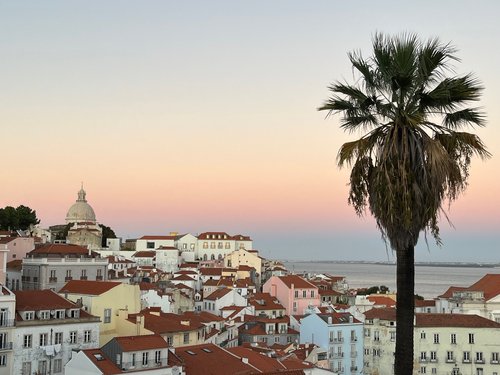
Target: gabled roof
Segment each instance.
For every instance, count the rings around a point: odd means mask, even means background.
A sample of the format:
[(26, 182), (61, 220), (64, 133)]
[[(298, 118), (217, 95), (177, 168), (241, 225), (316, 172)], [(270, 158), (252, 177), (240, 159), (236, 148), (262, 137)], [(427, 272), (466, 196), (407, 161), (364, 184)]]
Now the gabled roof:
[(215, 267), (203, 267), (199, 269), (201, 275), (206, 276), (218, 276), (222, 275), (222, 272), (223, 268)]
[(435, 314), (431, 313), (417, 313), (416, 316), (416, 327), (452, 327), (475, 328), (500, 328), (500, 323), (476, 315), (456, 314), (447, 314), (439, 313)]
[(6, 269), (14, 270), (19, 271), (22, 269), (22, 259), (16, 259), (11, 261), (6, 264)]
[(190, 319), (196, 320), (202, 323), (206, 323), (217, 322), (225, 321), (225, 319), (219, 316), (218, 316), (206, 311), (186, 311), (180, 316)]
[(267, 356), (251, 349), (239, 346), (240, 347), (228, 348), (227, 350), (241, 358), (247, 358), (250, 364), (257, 368), (258, 370), (263, 372), (274, 371), (282, 371), (287, 368), (278, 360)]
[(89, 360), (101, 371), (103, 375), (111, 375), (120, 374), (124, 372), (111, 360), (107, 358), (105, 353), (100, 349), (84, 349), (82, 351)]
[(289, 288), (291, 288), (293, 283), (295, 289), (317, 289), (317, 287), (313, 284), (301, 277), (297, 275), (289, 275), (285, 276), (278, 276), (279, 279)]
[(30, 290), (22, 291), (18, 290), (13, 292), (16, 296), (16, 311), (32, 311), (45, 310), (64, 309), (79, 308), (74, 303), (60, 296), (52, 290), (47, 289), (45, 290)]
[(208, 300), (214, 300), (214, 301), (220, 298), (221, 298), (231, 292), (231, 289), (227, 288), (219, 288), (213, 292), (208, 296), (203, 299)]
[(480, 291), (484, 292), (484, 299), (487, 301), (495, 297), (500, 294), (500, 274), (486, 274), (482, 278), (465, 290), (470, 291)]
[(261, 310), (285, 310), (284, 306), (274, 297), (273, 297), (268, 293), (256, 293), (248, 298), (248, 304), (254, 306), (256, 311)]
[(259, 373), (259, 370), (250, 364), (244, 363), (241, 358), (218, 346), (213, 344), (200, 344), (202, 345), (189, 346), (176, 348), (176, 355), (184, 361), (186, 374), (193, 375), (209, 375), (232, 374), (254, 374)]
[(346, 324), (361, 323), (360, 321), (353, 317), (350, 313), (345, 313), (334, 312), (330, 313), (325, 313), (317, 314), (317, 316), (323, 320), (325, 322), (329, 324), (327, 320), (331, 319), (332, 324)]
[(173, 278), (172, 280), (177, 281), (196, 281), (193, 278), (187, 275), (183, 274), (182, 274)]
[(100, 295), (122, 284), (119, 282), (101, 281), (79, 280), (71, 280), (65, 284), (58, 293), (82, 294), (89, 295)]
[(374, 296), (372, 295), (367, 297), (367, 300), (374, 303), (374, 305), (383, 305), (387, 307), (395, 306), (397, 302), (393, 299), (389, 297), (381, 295), (376, 295)]
[(369, 320), (377, 319), (391, 321), (396, 321), (396, 312), (395, 308), (389, 308), (385, 307), (387, 308), (373, 308), (369, 310), (364, 313), (366, 319)]
[(159, 335), (154, 334), (152, 335), (133, 336), (129, 336), (115, 337), (114, 339), (122, 349), (125, 352), (166, 348), (168, 348), (166, 341)]
[(10, 237), (0, 237), (0, 244), (6, 244), (11, 242), (15, 240), (18, 237), (12, 237), (8, 236)]
[(129, 314), (128, 321), (134, 324), (136, 323), (136, 318), (138, 315), (142, 315), (144, 319), (144, 327), (148, 330), (153, 332), (156, 334), (160, 334), (178, 332), (186, 332), (195, 330), (205, 327), (201, 324), (196, 322), (187, 321), (180, 316), (176, 314), (159, 313), (159, 315), (151, 312), (144, 310), (138, 314)]
[(454, 297), (453, 296), (453, 293), (457, 291), (462, 291), (468, 288), (464, 287), (450, 286), (446, 291), (446, 292), (439, 296), (437, 297), (440, 298), (446, 299)]

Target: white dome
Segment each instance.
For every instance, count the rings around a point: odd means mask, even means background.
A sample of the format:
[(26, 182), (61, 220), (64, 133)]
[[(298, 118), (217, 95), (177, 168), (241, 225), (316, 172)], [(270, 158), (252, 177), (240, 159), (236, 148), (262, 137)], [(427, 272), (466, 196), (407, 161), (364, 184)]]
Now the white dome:
[(78, 199), (69, 209), (66, 216), (66, 223), (70, 223), (87, 222), (96, 223), (95, 213), (93, 209), (87, 202), (85, 198), (86, 197), (86, 193), (82, 186), (81, 190), (78, 193)]

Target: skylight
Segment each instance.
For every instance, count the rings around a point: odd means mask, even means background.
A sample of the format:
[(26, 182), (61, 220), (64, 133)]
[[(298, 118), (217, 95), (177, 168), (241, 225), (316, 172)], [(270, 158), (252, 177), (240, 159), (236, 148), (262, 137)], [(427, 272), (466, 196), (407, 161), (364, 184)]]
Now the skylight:
[(192, 351), (189, 350), (185, 352), (191, 355), (195, 355), (197, 354)]
[(212, 353), (212, 351), (211, 350), (207, 348), (203, 348), (202, 350), (207, 353)]

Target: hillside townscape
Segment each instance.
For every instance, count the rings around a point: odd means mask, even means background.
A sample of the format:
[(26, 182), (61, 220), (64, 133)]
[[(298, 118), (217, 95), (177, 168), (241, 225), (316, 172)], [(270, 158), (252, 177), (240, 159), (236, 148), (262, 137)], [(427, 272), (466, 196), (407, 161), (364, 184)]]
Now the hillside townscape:
[[(0, 233), (0, 255), (2, 259), (0, 310), (0, 374), (151, 374), (194, 375), (201, 374), (392, 374), (396, 333), (396, 291), (367, 285), (365, 289), (350, 289), (348, 280), (341, 275), (321, 274), (293, 274), (281, 261), (263, 258), (248, 235), (222, 232), (150, 234), (134, 239), (107, 238), (103, 247), (103, 231), (82, 187), (75, 203), (69, 208), (64, 224), (44, 229), (38, 223), (25, 230), (5, 230)], [(416, 298), (414, 324), (414, 374), (498, 374), (500, 369), (500, 274), (487, 274), (469, 287), (451, 286), (433, 299)], [(61, 238), (61, 232), (67, 227), (66, 238)]]

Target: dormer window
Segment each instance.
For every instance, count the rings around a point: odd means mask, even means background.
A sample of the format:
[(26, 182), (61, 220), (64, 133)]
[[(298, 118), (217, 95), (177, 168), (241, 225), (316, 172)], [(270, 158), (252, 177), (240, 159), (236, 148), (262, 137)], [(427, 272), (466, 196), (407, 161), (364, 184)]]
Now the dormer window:
[(64, 319), (65, 317), (65, 310), (56, 310), (55, 313), (55, 318), (58, 319)]
[(69, 310), (69, 317), (74, 318), (79, 318), (80, 312), (80, 310), (78, 309), (73, 309)]
[(50, 311), (39, 311), (38, 314), (38, 318), (41, 320), (48, 320), (50, 317)]
[(29, 311), (24, 313), (24, 320), (34, 320), (35, 315), (34, 311)]

